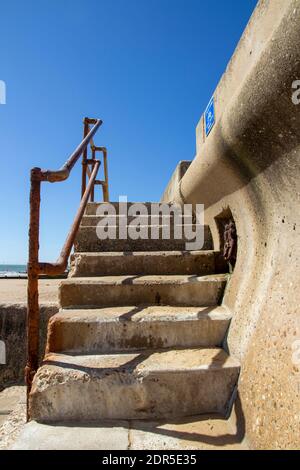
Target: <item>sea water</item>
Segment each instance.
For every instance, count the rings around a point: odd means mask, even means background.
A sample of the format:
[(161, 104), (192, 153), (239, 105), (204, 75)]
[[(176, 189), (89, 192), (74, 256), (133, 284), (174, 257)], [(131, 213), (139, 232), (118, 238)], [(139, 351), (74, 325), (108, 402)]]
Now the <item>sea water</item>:
[(22, 278), (22, 277), (26, 278), (27, 276), (26, 272), (27, 266), (25, 265), (18, 265), (0, 264), (0, 278), (7, 278), (18, 277)]

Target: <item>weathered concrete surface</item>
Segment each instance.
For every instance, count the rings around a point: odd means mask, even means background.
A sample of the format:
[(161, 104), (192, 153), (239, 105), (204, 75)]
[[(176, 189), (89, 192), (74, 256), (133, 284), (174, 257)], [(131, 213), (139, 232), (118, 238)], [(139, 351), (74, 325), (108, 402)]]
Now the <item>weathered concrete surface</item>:
[(227, 279), (227, 274), (219, 274), (217, 275), (199, 276), (195, 275), (187, 276), (182, 275), (174, 276), (114, 276), (71, 278), (62, 281), (59, 290), (59, 294), (60, 306), (64, 308), (83, 306), (109, 306), (157, 304), (185, 306), (206, 306), (217, 305), (221, 299), (223, 294)]
[[(74, 244), (75, 252), (105, 252), (162, 251), (185, 250), (189, 247), (185, 244), (190, 241), (190, 234), (197, 232), (197, 239), (199, 244), (200, 234), (200, 229), (203, 233), (203, 246), (198, 246), (197, 249), (208, 250), (212, 249), (212, 239), (209, 227), (192, 224), (190, 219), (184, 218), (178, 205), (169, 211), (170, 218), (165, 217), (165, 213), (160, 203), (127, 203), (127, 209), (122, 209), (118, 202), (110, 202), (110, 206), (105, 203), (90, 203), (88, 204)], [(108, 212), (110, 225), (110, 233), (114, 235), (115, 239), (111, 236), (104, 240), (99, 238), (97, 230), (98, 225), (102, 219), (105, 211)], [(124, 220), (126, 230), (131, 236), (124, 239), (119, 238), (119, 230), (120, 220)], [(116, 211), (113, 215), (107, 208), (112, 206)], [(155, 213), (153, 208), (156, 208), (157, 214), (155, 219)], [(97, 209), (102, 208), (101, 215)], [(134, 216), (139, 215), (138, 219)], [(128, 214), (128, 220), (125, 218)]]
[[(151, 207), (156, 206), (160, 203), (154, 202), (129, 202), (128, 200), (127, 204), (127, 208), (129, 212), (129, 214), (127, 215), (136, 215), (130, 213), (131, 209), (130, 209), (134, 204), (136, 208), (137, 203), (138, 205), (142, 204), (146, 209), (148, 213), (148, 216), (151, 212)], [(100, 205), (104, 208), (105, 208), (105, 203), (93, 202), (95, 203), (88, 203), (87, 207), (86, 208), (85, 215), (96, 215), (97, 213), (97, 209), (98, 209)], [(116, 202), (112, 201), (108, 203), (108, 206), (114, 206), (116, 214), (119, 214), (119, 208), (120, 210), (119, 202)], [(124, 208), (124, 204), (122, 207)]]
[(191, 163), (191, 161), (180, 161), (177, 165), (170, 180), (168, 185), (165, 190), (163, 195), (161, 201), (166, 201), (171, 202), (175, 199), (178, 185), (180, 181), (186, 172), (189, 167)]
[(299, 310), (300, 291), (297, 287), (300, 278), (299, 207), (300, 145), (300, 106), (292, 103), (292, 83), (299, 78), (300, 50), (300, 5), (298, 0), (262, 0), (258, 5), (214, 94), (215, 102), (216, 124), (206, 139), (203, 134), (203, 117), (199, 122), (196, 133), (197, 143), (197, 155), (181, 181), (175, 198), (176, 202), (205, 203), (205, 222), (211, 227), (215, 249), (219, 249), (220, 242), (216, 221), (229, 207), (235, 220), (238, 236), (238, 255), (236, 267), (225, 294), (224, 302), (234, 314), (228, 337), (228, 351), (241, 359), (242, 369), (239, 388), (247, 435), (252, 447), (259, 449), (280, 449), (299, 448), (300, 422), (300, 368), (296, 355), (300, 332)]
[(12, 450), (179, 450), (247, 450), (247, 446), (239, 432), (238, 426), (232, 427), (229, 422), (217, 415), (208, 416), (202, 415), (192, 419), (178, 420), (173, 423), (141, 421), (104, 421), (97, 425), (90, 423), (84, 426), (74, 423), (68, 425), (64, 424), (54, 425), (38, 423), (33, 421), (25, 425), (19, 435), (7, 449)]
[(236, 423), (230, 423), (220, 416), (216, 415), (202, 415), (172, 423), (150, 422), (133, 422), (130, 433), (131, 443), (131, 450), (196, 450), (248, 450), (247, 444), (244, 439), (243, 432)]
[[(6, 346), (6, 364), (0, 364), (0, 390), (5, 386), (12, 383), (23, 382), (26, 352), (26, 310), (27, 280), (19, 279), (0, 279), (0, 340), (4, 341)], [(42, 358), (45, 347), (48, 319), (53, 315), (58, 312), (58, 286), (60, 281), (56, 279), (44, 279), (39, 282), (40, 286), (41, 318), (41, 342), (40, 355)]]
[[(142, 225), (160, 224), (161, 225), (168, 223), (173, 226), (174, 222), (174, 213), (172, 212), (168, 215), (160, 214), (153, 219), (150, 214), (146, 215), (139, 215), (138, 218), (139, 222)], [(85, 213), (81, 221), (81, 226), (96, 226), (104, 219), (108, 222), (107, 215), (89, 215)], [(117, 214), (109, 218), (110, 223), (115, 226), (119, 226), (121, 222), (122, 225), (130, 224), (133, 222), (137, 222), (137, 216), (128, 216)], [(177, 216), (177, 223), (182, 222), (185, 218)], [(125, 217), (127, 218), (125, 223)]]
[(21, 403), (24, 404), (26, 403), (26, 392), (24, 386), (12, 386), (7, 388), (0, 392), (0, 440), (1, 438), (1, 427), (3, 423), (7, 420), (9, 416), (15, 409), (17, 405)]
[[(162, 234), (162, 226), (158, 227), (160, 239), (151, 238), (151, 228), (146, 227), (148, 239), (144, 239), (140, 238), (136, 239), (128, 238), (124, 240), (118, 238), (114, 239), (108, 238), (103, 240), (99, 239), (95, 226), (80, 226), (74, 245), (75, 252), (111, 252), (154, 251), (171, 251), (178, 250), (182, 251), (186, 250), (186, 243), (195, 240), (191, 240), (183, 234), (182, 238), (178, 239), (174, 239), (174, 232), (170, 229), (170, 237), (166, 238), (161, 238)], [(197, 249), (208, 250), (212, 250), (212, 241), (210, 231), (208, 227), (204, 225), (203, 229), (204, 233), (204, 242), (202, 247), (197, 247)], [(118, 231), (116, 231), (116, 236), (118, 236)], [(195, 229), (193, 229), (193, 233), (195, 233)]]
[(228, 356), (224, 350), (217, 348), (201, 349), (177, 349), (116, 354), (96, 355), (80, 355), (48, 354), (34, 378), (30, 399), (30, 415), (32, 419), (43, 422), (60, 421), (85, 421), (107, 419), (150, 419), (186, 416), (204, 413), (226, 413), (226, 409), (239, 373), (239, 362)]
[[(6, 353), (6, 364), (0, 364), (0, 390), (5, 386), (12, 383), (22, 383), (24, 379), (24, 370), (26, 362), (26, 321), (27, 307), (23, 302), (18, 304), (4, 304), (0, 305), (0, 340), (5, 341)], [(49, 318), (58, 312), (58, 303), (48, 303), (40, 305), (40, 316), (41, 320), (40, 337), (40, 360), (44, 355), (47, 333), (47, 327)], [(17, 296), (19, 296), (18, 290), (16, 290)], [(57, 283), (56, 288), (57, 291)]]
[(0, 423), (0, 450), (60, 450), (103, 450), (125, 449), (132, 450), (182, 450), (244, 450), (248, 448), (245, 439), (245, 424), (237, 413), (232, 413), (231, 419), (227, 420), (217, 415), (204, 415), (178, 419), (172, 422), (135, 420), (127, 421), (102, 421), (98, 423), (69, 423), (43, 424), (32, 421), (26, 424), (26, 388), (22, 386), (11, 386), (0, 393), (0, 415), (3, 419)]
[(48, 339), (47, 352), (55, 352), (67, 351), (72, 352), (80, 352), (84, 354), (102, 353), (125, 350), (180, 347), (212, 347), (221, 346), (232, 316), (222, 307), (174, 307), (166, 306), (130, 307), (126, 306), (97, 309), (90, 309), (62, 310), (51, 318), (48, 331)]
[(217, 415), (204, 415), (178, 419), (174, 422), (133, 420), (129, 421), (106, 421), (86, 423), (66, 423), (44, 424), (33, 421), (26, 423), (26, 390), (24, 386), (10, 387), (0, 393), (0, 417), (4, 419), (0, 423), (0, 449), (11, 450), (134, 450), (142, 449), (152, 450), (243, 450), (248, 448), (244, 438), (244, 425), (236, 419), (228, 421)]
[(26, 386), (11, 386), (0, 392), (0, 419), (1, 417), (0, 426), (0, 450), (8, 449), (15, 441), (24, 427), (26, 422)]
[(167, 274), (165, 275), (180, 274), (195, 274), (199, 275), (210, 274), (217, 272), (226, 272), (226, 266), (222, 266), (223, 270), (218, 269), (221, 263), (219, 253), (212, 251), (160, 251), (158, 252), (131, 252), (127, 253), (119, 252), (89, 253), (75, 253), (71, 259), (71, 264), (70, 277), (118, 275), (139, 275), (147, 273), (148, 275)]
[[(69, 424), (48, 425), (32, 421), (24, 426), (21, 434), (16, 441), (11, 446), (9, 450), (104, 450), (128, 450), (129, 445), (128, 434), (128, 423), (120, 420), (116, 423), (109, 423), (105, 422), (98, 425), (93, 424), (79, 425)], [(101, 457), (98, 461), (101, 462)]]
[[(78, 268), (82, 269), (84, 277), (71, 277), (61, 282), (59, 290), (60, 305), (65, 308), (49, 324), (46, 356), (34, 379), (30, 395), (29, 417), (34, 420), (49, 422), (77, 422), (100, 421), (104, 419), (142, 419), (185, 416), (202, 413), (221, 413), (225, 415), (239, 374), (239, 363), (221, 348), (231, 317), (230, 313), (219, 306), (229, 274), (219, 274), (221, 266), (219, 253), (205, 252), (173, 252), (177, 242), (171, 239), (165, 241), (171, 252), (138, 253), (140, 240), (131, 240), (133, 253), (76, 253), (76, 245), (72, 273), (78, 275)], [(85, 249), (91, 250), (90, 242), (96, 234), (95, 226), (83, 226)], [(119, 261), (118, 274), (123, 271), (123, 275), (111, 275)], [(105, 270), (105, 276), (94, 276), (98, 269)], [(158, 240), (158, 248), (163, 249), (165, 240)], [(159, 271), (169, 270), (174, 274), (163, 274)], [(149, 274), (154, 271), (159, 274)]]

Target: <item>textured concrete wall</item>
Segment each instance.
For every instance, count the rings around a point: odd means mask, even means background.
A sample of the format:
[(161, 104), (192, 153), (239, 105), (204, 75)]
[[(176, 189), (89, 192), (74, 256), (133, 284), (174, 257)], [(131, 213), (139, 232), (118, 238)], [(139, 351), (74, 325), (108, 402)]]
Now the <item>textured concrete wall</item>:
[(180, 161), (176, 167), (165, 190), (163, 195), (161, 199), (161, 202), (172, 202), (174, 198), (176, 195), (176, 191), (178, 187), (178, 185), (180, 181), (186, 172), (191, 163), (191, 161)]
[(238, 237), (238, 256), (236, 266), (223, 301), (234, 314), (227, 341), (229, 352), (241, 360), (242, 368), (239, 384), (240, 414), (248, 440), (252, 448), (300, 448), (300, 366), (296, 349), (300, 341), (299, 236), (300, 218), (299, 214), (300, 164), (300, 103), (297, 107), (292, 101), (292, 83), (300, 77), (300, 0), (261, 0), (258, 5), (215, 92), (216, 124), (207, 138), (203, 134), (203, 117), (199, 122), (196, 132), (197, 154), (180, 183), (172, 200), (206, 204), (205, 218), (212, 231), (215, 248), (219, 248), (220, 242), (215, 218), (229, 207), (236, 222)]
[[(6, 350), (6, 364), (0, 364), (0, 389), (13, 383), (21, 383), (24, 379), (24, 370), (26, 362), (26, 314), (27, 310), (25, 302), (16, 304), (7, 303), (0, 305), (0, 340), (5, 342)], [(48, 321), (51, 316), (58, 312), (58, 307), (57, 303), (47, 303), (40, 306), (41, 329), (40, 330), (40, 358), (43, 358), (45, 347)]]

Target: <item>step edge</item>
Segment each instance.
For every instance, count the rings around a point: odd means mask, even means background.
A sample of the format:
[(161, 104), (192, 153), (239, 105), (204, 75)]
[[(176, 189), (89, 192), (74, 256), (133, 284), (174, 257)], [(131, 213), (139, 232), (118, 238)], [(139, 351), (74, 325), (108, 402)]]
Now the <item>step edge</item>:
[[(174, 316), (158, 316), (148, 314), (149, 318), (148, 320), (146, 315), (135, 320), (134, 317), (129, 319), (120, 319), (121, 315), (109, 318), (108, 316), (104, 317), (94, 315), (92, 318), (88, 318), (89, 313), (79, 318), (80, 312), (81, 309), (78, 309), (78, 314), (74, 314), (73, 319), (70, 313), (68, 317), (62, 313), (58, 313), (51, 317), (51, 324), (57, 321), (61, 324), (65, 324), (69, 323), (80, 324), (96, 323), (103, 324), (122, 324), (153, 323), (157, 324), (170, 323), (201, 322), (205, 321), (214, 323), (219, 322), (230, 322), (232, 319), (232, 315), (228, 314), (219, 314), (211, 315), (208, 313), (204, 313), (196, 316), (183, 317), (184, 314), (178, 314), (177, 319), (174, 313)], [(70, 310), (74, 311), (74, 309), (70, 309)], [(68, 309), (63, 309), (67, 311)]]
[[(201, 354), (201, 352), (215, 350), (216, 354), (223, 352), (224, 354), (225, 362), (220, 364), (203, 364), (196, 367), (201, 368), (215, 369), (220, 368), (239, 368), (241, 367), (240, 361), (234, 356), (228, 354), (223, 348), (217, 347), (208, 347), (172, 348), (159, 349), (146, 349), (140, 350), (138, 349), (134, 351), (122, 350), (117, 352), (109, 353), (77, 354), (73, 352), (65, 355), (66, 351), (54, 352), (50, 352), (46, 354), (40, 368), (52, 366), (64, 369), (72, 369), (72, 367), (67, 367), (69, 363), (65, 363), (64, 367), (55, 364), (55, 357), (57, 357), (57, 362), (62, 362), (63, 357), (76, 358), (78, 359), (83, 358), (108, 358), (106, 357), (115, 358), (128, 356), (129, 360), (140, 355), (145, 357), (146, 361), (149, 355), (150, 356), (161, 353), (162, 354), (170, 352), (185, 353), (189, 353), (193, 352)], [(116, 367), (106, 367), (99, 369), (101, 370), (105, 369), (112, 370), (116, 369)], [(51, 364), (44, 363), (51, 357)], [(93, 369), (93, 366), (86, 365), (83, 367)], [(132, 373), (132, 369), (128, 369), (128, 373)], [(180, 367), (178, 369), (186, 370), (186, 368)], [(125, 366), (116, 366), (122, 368)], [(191, 367), (187, 369), (196, 369)], [(78, 367), (78, 362), (75, 367)], [(163, 371), (167, 370), (166, 367)]]
[(189, 257), (198, 256), (210, 256), (219, 255), (221, 251), (209, 250), (195, 250), (191, 251), (187, 250), (160, 250), (156, 251), (126, 251), (96, 252), (98, 251), (92, 252), (87, 251), (85, 252), (76, 252), (71, 255), (73, 257), (77, 256), (81, 256), (92, 257), (92, 256), (99, 257), (107, 257), (122, 256), (126, 253), (126, 256), (143, 256), (147, 255), (152, 256), (185, 256)]
[[(75, 284), (80, 285), (88, 284), (93, 285), (166, 285), (170, 284), (173, 285), (180, 284), (178, 285), (206, 282), (226, 282), (228, 279), (228, 273), (220, 273), (222, 274), (194, 275), (148, 275), (154, 278), (157, 277), (177, 277), (182, 279), (156, 279), (158, 280), (140, 279), (142, 278), (149, 277), (146, 275), (139, 275), (137, 280), (134, 275), (108, 276), (92, 276), (74, 277), (61, 280), (60, 286), (65, 285), (71, 285)], [(114, 280), (100, 281), (104, 279), (109, 277), (114, 277), (118, 279)], [(128, 283), (121, 282), (121, 278), (128, 281)], [(129, 278), (133, 278), (131, 284)], [(192, 279), (185, 279), (188, 277), (192, 277)]]

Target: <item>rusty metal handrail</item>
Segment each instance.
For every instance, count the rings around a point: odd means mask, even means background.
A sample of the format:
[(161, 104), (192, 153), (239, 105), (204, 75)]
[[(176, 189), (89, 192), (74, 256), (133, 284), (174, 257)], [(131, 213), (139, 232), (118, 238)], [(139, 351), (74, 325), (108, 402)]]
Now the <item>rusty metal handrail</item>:
[(41, 274), (54, 275), (61, 274), (66, 270), (70, 253), (84, 212), (90, 195), (94, 185), (96, 176), (98, 172), (100, 165), (100, 161), (95, 159), (95, 165), (89, 181), (88, 185), (82, 198), (71, 228), (69, 232), (64, 245), (62, 249), (59, 257), (55, 263), (39, 263), (39, 270)]
[(76, 149), (65, 163), (60, 169), (55, 171), (49, 170), (41, 170), (41, 181), (56, 182), (63, 181), (67, 179), (72, 169), (77, 162), (82, 153), (86, 151), (88, 145), (92, 139), (94, 135), (102, 123), (102, 120), (93, 120), (86, 118), (83, 123), (89, 122), (87, 123), (94, 122), (94, 127), (87, 133), (82, 141)]
[[(39, 346), (39, 322), (38, 280), (39, 274), (55, 275), (63, 273), (67, 267), (68, 261), (82, 217), (89, 199), (94, 200), (94, 184), (102, 184), (104, 200), (108, 200), (108, 178), (107, 174), (106, 149), (102, 147), (95, 147), (93, 140), (94, 135), (102, 123), (100, 120), (84, 118), (84, 137), (82, 141), (66, 162), (60, 169), (55, 171), (49, 170), (43, 170), (34, 167), (31, 171), (30, 206), (29, 239), (29, 257), (27, 269), (28, 278), (27, 299), (27, 361), (25, 371), (25, 376), (27, 387), (27, 420), (29, 417), (28, 399), (32, 384), (33, 378), (38, 368)], [(82, 184), (82, 194), (81, 201), (72, 225), (62, 249), (59, 257), (55, 263), (43, 263), (39, 262), (39, 230), (41, 181), (58, 182), (66, 180), (69, 176), (72, 169), (82, 154), (83, 157), (82, 162), (83, 169)], [(96, 178), (100, 165), (100, 161), (95, 159), (95, 152), (100, 149), (103, 151), (105, 180), (104, 182), (97, 182)], [(87, 157), (87, 148), (90, 143), (92, 154), (92, 162)], [(93, 124), (93, 129), (89, 129), (89, 124)], [(90, 178), (86, 186), (86, 176)], [(88, 166), (91, 162), (92, 170)]]

